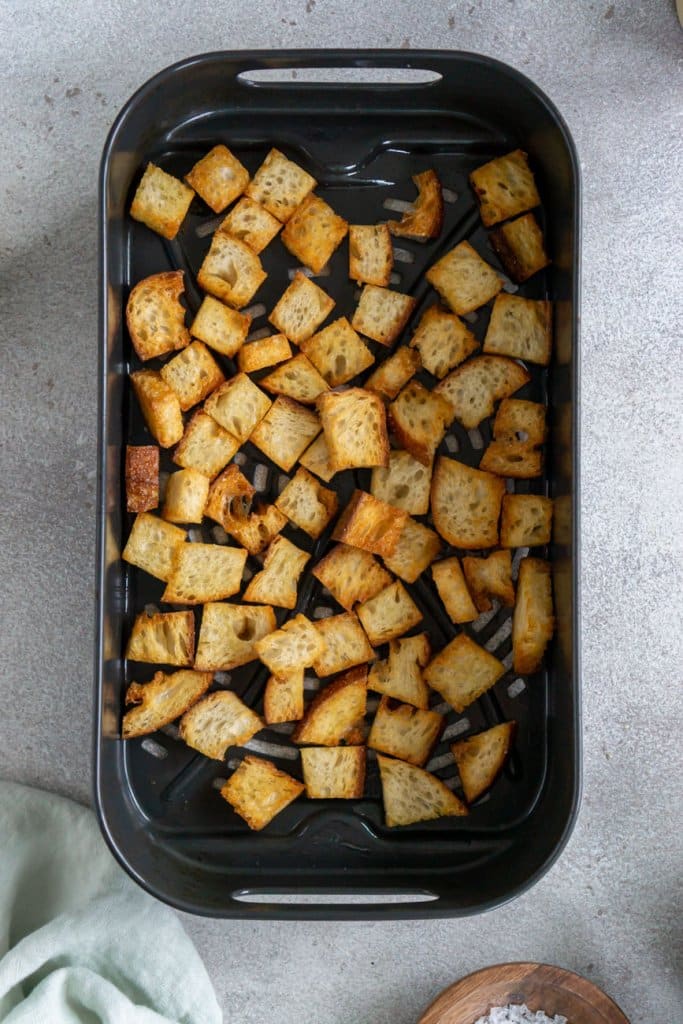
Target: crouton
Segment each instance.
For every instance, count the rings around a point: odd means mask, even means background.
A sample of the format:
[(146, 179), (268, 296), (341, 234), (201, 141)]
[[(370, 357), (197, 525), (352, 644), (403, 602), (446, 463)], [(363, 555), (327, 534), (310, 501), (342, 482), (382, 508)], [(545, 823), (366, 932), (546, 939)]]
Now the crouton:
[(513, 614), (512, 641), (514, 671), (521, 674), (530, 674), (540, 669), (545, 650), (553, 635), (554, 623), (550, 563), (542, 559), (527, 557), (520, 562), (517, 590), (517, 600)]
[(266, 415), (253, 431), (250, 440), (273, 462), (285, 472), (289, 472), (305, 450), (320, 432), (321, 426), (319, 419), (311, 410), (290, 398), (280, 395), (276, 399)]
[(191, 468), (180, 470), (170, 475), (167, 482), (162, 515), (164, 519), (174, 523), (201, 523), (209, 492), (210, 480), (196, 469)]
[(238, 768), (220, 790), (220, 794), (245, 821), (251, 830), (260, 831), (268, 824), (305, 790), (303, 784), (279, 769), (272, 762), (250, 756), (245, 757)]
[(126, 446), (125, 467), (126, 506), (128, 512), (145, 512), (157, 508), (159, 501), (159, 448), (155, 446), (131, 446)]
[(320, 536), (336, 513), (338, 505), (337, 495), (331, 490), (326, 488), (305, 469), (299, 468), (277, 499), (275, 503), (279, 510), (286, 515), (288, 519), (314, 539)]
[(441, 184), (435, 170), (428, 170), (412, 176), (412, 179), (418, 190), (418, 195), (411, 209), (405, 212), (400, 221), (388, 221), (388, 228), (394, 236), (403, 237), (418, 241), (426, 241), (438, 237), (442, 227), (444, 214)]
[(542, 475), (543, 465), (543, 454), (541, 449), (533, 447), (526, 442), (516, 441), (504, 441), (492, 440), (482, 456), (479, 464), (482, 469), (500, 476), (521, 479), (535, 478)]
[(536, 188), (533, 174), (529, 167), (526, 153), (519, 149), (488, 162), (470, 173), (470, 182), (478, 199), (483, 224), (488, 227), (531, 209), (540, 204), (540, 198)]
[(185, 180), (215, 213), (220, 213), (239, 196), (243, 193), (249, 181), (249, 172), (225, 145), (216, 145), (192, 167), (191, 171), (185, 175)]
[(503, 480), (491, 474), (470, 467), (446, 457), (438, 457), (432, 481), (431, 498), (432, 516), (435, 528), (444, 539), (453, 546), (466, 549), (491, 547), (498, 543), (498, 523), (505, 484)]
[(418, 349), (422, 364), (429, 373), (441, 379), (451, 370), (462, 362), (475, 351), (479, 344), (475, 336), (455, 314), (447, 312), (434, 304), (424, 313), (410, 342), (411, 347)]
[(187, 540), (185, 531), (148, 513), (139, 513), (136, 518), (121, 556), (123, 560), (142, 569), (157, 578), (167, 581), (172, 570), (173, 555), (176, 548)]
[(547, 431), (546, 422), (546, 408), (543, 404), (525, 400), (507, 398), (501, 402), (495, 417), (493, 425), (493, 435), (495, 439), (506, 442), (511, 441), (522, 441), (534, 446), (543, 444), (546, 438)]
[(185, 427), (184, 433), (173, 454), (173, 462), (184, 468), (194, 468), (210, 479), (215, 478), (239, 450), (240, 442), (221, 426), (203, 410), (196, 410)]
[(419, 353), (403, 345), (393, 354), (383, 361), (367, 380), (364, 387), (368, 390), (373, 391), (392, 401), (407, 383), (421, 367), (421, 359)]
[(288, 220), (281, 234), (281, 239), (286, 248), (298, 259), (317, 275), (326, 265), (348, 232), (348, 223), (341, 217), (320, 197), (309, 193)]
[(431, 466), (425, 467), (406, 450), (392, 450), (389, 454), (389, 464), (387, 468), (377, 467), (372, 470), (371, 485), (371, 492), (373, 496), (393, 506), (414, 515), (422, 515), (428, 513), (431, 476)]
[(298, 582), (306, 562), (310, 559), (310, 555), (282, 536), (277, 536), (271, 542), (266, 552), (263, 570), (256, 574), (250, 581), (243, 595), (243, 601), (270, 605), (290, 609), (296, 607)]
[(331, 312), (336, 302), (322, 289), (301, 272), (297, 272), (292, 282), (282, 295), (268, 318), (271, 323), (289, 339), (299, 345), (312, 336)]
[(228, 306), (208, 294), (203, 299), (199, 309), (191, 325), (190, 334), (223, 355), (232, 358), (238, 353), (245, 341), (251, 324), (251, 317)]
[(345, 317), (341, 317), (328, 326), (301, 343), (301, 348), (329, 385), (335, 387), (346, 383), (373, 364), (374, 356), (363, 342)]
[(380, 397), (362, 388), (350, 388), (342, 392), (331, 391), (319, 396), (317, 406), (330, 455), (330, 461), (336, 471), (352, 468), (383, 466), (388, 465), (389, 445), (387, 432), (385, 407)]
[(214, 482), (209, 491), (209, 496), (205, 510), (205, 515), (221, 524), (225, 530), (253, 555), (257, 555), (266, 548), (287, 523), (286, 517), (273, 505), (260, 506), (251, 512), (251, 505), (254, 489), (234, 464), (229, 466)]
[(242, 443), (248, 439), (256, 426), (263, 418), (271, 407), (271, 401), (245, 373), (238, 373), (215, 390), (205, 402), (204, 410), (211, 416), (226, 430)]
[(220, 368), (206, 346), (201, 341), (193, 341), (189, 346), (163, 366), (160, 371), (161, 377), (175, 393), (178, 397), (182, 411), (187, 411), (202, 400), (224, 382), (225, 378)]
[(157, 274), (145, 278), (132, 289), (126, 305), (126, 322), (133, 346), (139, 359), (145, 361), (185, 347), (190, 343), (190, 333), (185, 325), (185, 309), (179, 300), (184, 291), (183, 271), (176, 271)]
[(413, 519), (409, 518), (402, 531), (396, 548), (391, 556), (385, 556), (384, 560), (388, 569), (407, 583), (414, 583), (440, 553), (442, 545), (440, 539), (434, 531)]
[(371, 727), (367, 742), (368, 747), (401, 759), (415, 765), (424, 766), (443, 729), (444, 719), (442, 715), (434, 711), (420, 709), (409, 704), (396, 704), (389, 698), (383, 695)]
[(378, 755), (386, 823), (387, 827), (403, 826), (448, 816), (463, 816), (468, 814), (467, 808), (451, 790), (435, 776), (421, 768), (402, 761)]
[(252, 555), (258, 555), (266, 548), (287, 524), (287, 518), (272, 504), (259, 504), (246, 519), (231, 519), (228, 527), (225, 522), (221, 524), (232, 537)]
[(260, 640), (256, 646), (258, 656), (274, 675), (284, 678), (294, 671), (311, 666), (324, 651), (325, 643), (315, 625), (301, 613), (287, 622), (279, 629)]
[(429, 702), (429, 690), (422, 676), (422, 669), (428, 663), (431, 651), (429, 639), (426, 632), (415, 636), (407, 637), (390, 641), (388, 659), (376, 662), (371, 666), (368, 678), (368, 688), (392, 698), (422, 709), (427, 709)]
[(423, 676), (428, 685), (435, 689), (459, 714), (492, 687), (505, 673), (505, 666), (495, 657), (477, 644), (464, 633), (454, 638), (448, 645), (431, 660), (423, 672)]
[(264, 716), (267, 725), (301, 720), (304, 714), (304, 668), (295, 668), (281, 676), (270, 676), (265, 687), (263, 702)]
[(343, 544), (338, 544), (330, 550), (311, 572), (331, 594), (335, 601), (349, 612), (357, 602), (364, 601), (372, 597), (391, 583), (392, 577), (376, 560), (369, 552)]
[(323, 649), (313, 663), (313, 668), (318, 677), (326, 677), (370, 661), (373, 657), (374, 653), (356, 615), (352, 612), (346, 612), (338, 615), (327, 617), (315, 623), (315, 627), (323, 643)]
[(388, 642), (405, 633), (422, 620), (422, 614), (400, 581), (395, 581), (375, 596), (357, 606), (356, 612), (371, 644), (375, 646)]
[(128, 739), (150, 734), (173, 722), (188, 710), (208, 689), (213, 679), (212, 673), (203, 673), (190, 670), (182, 670), (168, 674), (159, 671), (155, 673), (152, 680), (144, 685), (134, 682), (127, 689), (125, 699), (126, 706), (134, 705), (123, 715), (122, 730), (122, 739)]
[(171, 447), (183, 437), (184, 427), (180, 403), (175, 393), (165, 382), (157, 371), (149, 370), (142, 370), (130, 374), (130, 379), (148, 429), (160, 446), (164, 448)]
[(281, 152), (274, 148), (270, 151), (247, 187), (246, 192), (248, 196), (261, 204), (281, 222), (286, 223), (297, 208), (316, 186), (316, 180), (298, 165), (284, 156)]
[(391, 346), (399, 336), (414, 309), (416, 301), (413, 297), (387, 288), (366, 284), (363, 289), (359, 302), (352, 319), (352, 327), (360, 333), (386, 346)]
[(202, 263), (197, 276), (197, 283), (203, 289), (234, 308), (239, 309), (248, 304), (267, 277), (259, 258), (247, 244), (232, 236), (220, 231), (213, 235), (210, 247)]
[(468, 429), (476, 428), (485, 418), (493, 413), (496, 402), (514, 393), (531, 379), (529, 372), (517, 363), (502, 356), (476, 356), (457, 368), (436, 386), (435, 392), (441, 394), (451, 405), (455, 419)]
[(180, 738), (189, 746), (207, 757), (219, 760), (223, 759), (229, 747), (243, 745), (263, 728), (263, 723), (259, 716), (254, 712), (232, 691), (220, 690), (206, 696), (192, 706), (182, 717), (179, 724)]
[(429, 391), (417, 381), (410, 381), (391, 404), (388, 411), (389, 424), (400, 445), (408, 451), (425, 466), (431, 466), (436, 450), (443, 438), (447, 428), (453, 417), (452, 407), (447, 399), (438, 393)]
[(325, 380), (304, 353), (299, 354), (278, 366), (269, 374), (260, 380), (260, 385), (268, 391), (287, 396), (303, 404), (311, 405), (315, 403), (318, 396), (329, 390), (328, 386)]
[(480, 613), (492, 609), (492, 598), (498, 598), (506, 607), (514, 607), (515, 595), (512, 579), (512, 563), (510, 550), (496, 551), (485, 558), (466, 556), (461, 562), (469, 591)]
[(502, 769), (509, 754), (516, 722), (504, 722), (497, 725), (478, 734), (452, 744), (451, 748), (460, 776), (465, 797), (468, 803), (472, 803), (492, 785)]
[(364, 748), (359, 745), (349, 747), (306, 747), (301, 750), (302, 768), (307, 798), (312, 799), (361, 799), (364, 791), (366, 757)]
[(359, 284), (366, 283), (384, 287), (389, 286), (394, 260), (393, 248), (388, 226), (384, 224), (376, 225), (349, 225), (349, 278)]
[(318, 692), (306, 711), (303, 719), (297, 726), (292, 734), (293, 743), (332, 747), (342, 745), (357, 745), (363, 743), (367, 693), (367, 667), (361, 666), (344, 673)]
[(165, 238), (170, 240), (175, 238), (191, 204), (194, 194), (193, 190), (182, 182), (153, 164), (149, 162), (136, 191), (130, 209), (130, 216)]
[(492, 310), (483, 345), (483, 352), (509, 356), (545, 366), (550, 362), (552, 342), (552, 303), (546, 300), (533, 300), (514, 295), (505, 294), (497, 297)]
[(541, 546), (550, 543), (553, 508), (553, 499), (533, 494), (507, 494), (503, 496), (500, 535), (500, 542), (503, 547), (509, 548)]
[(274, 334), (248, 343), (237, 353), (237, 364), (240, 371), (251, 373), (285, 361), (292, 357), (292, 350), (288, 340), (283, 334)]
[(489, 301), (501, 291), (503, 283), (501, 278), (467, 241), (463, 241), (439, 260), (427, 271), (425, 276), (452, 310), (461, 316), (474, 311)]
[(220, 601), (235, 595), (240, 589), (247, 556), (246, 549), (224, 545), (197, 543), (179, 544), (174, 553), (171, 572), (162, 599), (165, 603), (194, 605)]
[(506, 223), (490, 233), (490, 241), (505, 269), (512, 279), (518, 283), (523, 283), (550, 263), (544, 248), (543, 234), (533, 214), (527, 213), (513, 221)]
[(408, 519), (408, 515), (405, 511), (395, 508), (363, 491), (355, 490), (351, 498), (338, 520), (333, 535), (333, 539), (383, 557), (391, 556), (397, 547), (400, 535)]
[(458, 624), (474, 621), (479, 614), (468, 589), (460, 562), (457, 557), (453, 556), (432, 565), (431, 572), (439, 595), (447, 613), (453, 623)]
[(218, 670), (227, 671), (257, 659), (256, 643), (276, 629), (276, 621), (273, 609), (267, 606), (248, 606), (225, 603), (208, 602), (204, 606), (195, 662), (195, 668), (202, 670)]
[(257, 255), (264, 250), (277, 234), (282, 226), (280, 221), (258, 203), (246, 195), (236, 204), (219, 226), (219, 231), (229, 234), (247, 244)]
[(330, 482), (336, 471), (331, 464), (329, 449), (323, 433), (321, 432), (313, 442), (300, 457), (300, 464), (326, 482)]
[(193, 611), (149, 614), (142, 612), (136, 617), (126, 649), (125, 656), (128, 660), (185, 667), (191, 667), (194, 659), (195, 637), (195, 626)]

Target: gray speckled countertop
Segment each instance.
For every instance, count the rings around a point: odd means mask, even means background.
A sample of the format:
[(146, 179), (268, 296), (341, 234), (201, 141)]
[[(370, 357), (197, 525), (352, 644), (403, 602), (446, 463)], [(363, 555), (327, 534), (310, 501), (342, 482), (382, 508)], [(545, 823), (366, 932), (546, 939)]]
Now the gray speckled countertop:
[(329, 0), (232, 3), (70, 2), (6, 0), (0, 7), (0, 196), (0, 345), (0, 466), (4, 492), (0, 510), (0, 574), (3, 590), (0, 774), (89, 800), (96, 455), (96, 180), (100, 152), (109, 124), (124, 101), (149, 75), (185, 55), (222, 48), (349, 46), (452, 48), (484, 52), (517, 66), (549, 93), (569, 122), (580, 153), (584, 178), (582, 365), (584, 801), (578, 825), (562, 858), (532, 891), (508, 907), (475, 919), (387, 924), (242, 923), (183, 919), (204, 956), (229, 1021), (410, 1023), (441, 988), (469, 970), (510, 959), (538, 959), (577, 969), (609, 990), (636, 1024), (681, 1020), (680, 923), (681, 830), (680, 825), (683, 501), (681, 336), (680, 31), (670, 0), (487, 0), (351, 3)]

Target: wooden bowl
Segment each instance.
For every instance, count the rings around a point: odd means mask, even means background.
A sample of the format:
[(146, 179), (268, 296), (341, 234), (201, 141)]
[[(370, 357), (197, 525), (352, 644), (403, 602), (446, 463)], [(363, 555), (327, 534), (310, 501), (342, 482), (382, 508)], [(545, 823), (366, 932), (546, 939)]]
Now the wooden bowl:
[(542, 1010), (549, 1016), (562, 1013), (568, 1020), (568, 1024), (629, 1024), (628, 1019), (614, 1002), (600, 989), (590, 981), (570, 971), (548, 965), (532, 963), (510, 963), (486, 968), (469, 975), (447, 988), (427, 1009), (418, 1024), (473, 1024), (493, 1007), (524, 1003), (533, 1011)]

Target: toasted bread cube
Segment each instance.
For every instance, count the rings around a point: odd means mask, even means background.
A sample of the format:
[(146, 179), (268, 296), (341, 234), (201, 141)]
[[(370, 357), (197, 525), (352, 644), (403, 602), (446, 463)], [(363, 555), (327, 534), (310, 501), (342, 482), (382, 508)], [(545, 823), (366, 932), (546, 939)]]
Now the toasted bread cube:
[(433, 305), (424, 313), (410, 342), (410, 346), (419, 349), (422, 364), (429, 373), (441, 379), (451, 370), (462, 362), (475, 351), (479, 344), (475, 336), (457, 316)]
[(432, 465), (434, 455), (445, 434), (447, 428), (453, 418), (452, 408), (448, 400), (436, 392), (430, 392), (417, 381), (410, 381), (390, 406), (388, 412), (390, 426), (400, 445), (408, 451), (427, 468)]
[(268, 505), (251, 512), (251, 503), (255, 490), (242, 474), (236, 465), (232, 464), (216, 479), (211, 487), (205, 513), (210, 518), (215, 520), (251, 554), (256, 555), (265, 549), (286, 524), (286, 518), (274, 505)]
[(536, 188), (534, 177), (529, 167), (526, 153), (519, 149), (488, 162), (471, 172), (470, 181), (479, 202), (482, 221), (488, 227), (531, 209), (540, 204), (540, 198)]
[(497, 297), (493, 307), (483, 346), (483, 352), (505, 355), (545, 366), (550, 363), (552, 340), (552, 303), (546, 300), (533, 300), (514, 295), (505, 294)]
[(248, 304), (267, 277), (259, 258), (247, 244), (223, 232), (217, 231), (213, 236), (209, 250), (204, 259), (197, 276), (197, 283), (202, 289), (238, 310)]
[(516, 722), (505, 722), (497, 725), (483, 732), (452, 744), (451, 748), (460, 776), (465, 797), (468, 803), (472, 803), (490, 787), (500, 773), (508, 757), (515, 729)]
[(229, 530), (224, 520), (221, 525), (253, 556), (257, 555), (267, 548), (273, 540), (287, 524), (287, 518), (272, 504), (258, 505), (246, 519), (231, 518)]
[(533, 213), (528, 213), (516, 219), (500, 226), (490, 234), (490, 241), (505, 269), (512, 279), (518, 283), (523, 283), (550, 263), (544, 248), (543, 234)]
[(179, 300), (184, 291), (183, 271), (176, 271), (152, 275), (142, 280), (132, 289), (126, 305), (126, 322), (133, 346), (139, 359), (145, 361), (185, 347), (190, 343), (190, 333), (185, 325), (185, 309)]
[(371, 667), (368, 678), (368, 688), (392, 698), (412, 705), (418, 708), (427, 709), (429, 701), (429, 690), (422, 676), (422, 670), (429, 661), (431, 650), (429, 640), (426, 632), (415, 636), (407, 637), (390, 641), (388, 659), (375, 662)]
[(416, 301), (413, 297), (387, 288), (366, 284), (363, 289), (359, 302), (352, 319), (352, 327), (360, 333), (386, 346), (391, 346), (399, 336), (415, 307)]
[(219, 230), (233, 236), (247, 244), (257, 255), (264, 250), (277, 234), (282, 226), (280, 221), (258, 203), (245, 195), (233, 208), (220, 225)]
[(466, 807), (459, 799), (439, 778), (421, 768), (402, 761), (378, 755), (385, 813), (385, 822), (388, 827), (402, 826), (436, 819), (447, 816), (465, 816), (468, 812)]
[(512, 641), (514, 671), (521, 674), (531, 674), (540, 668), (546, 648), (552, 637), (554, 629), (554, 621), (550, 563), (542, 559), (527, 557), (520, 562), (517, 590), (517, 600), (513, 614)]
[(180, 738), (189, 746), (207, 757), (219, 760), (223, 759), (229, 747), (243, 745), (263, 728), (263, 723), (259, 716), (254, 712), (232, 691), (222, 690), (207, 695), (185, 713), (179, 723)]
[(128, 446), (126, 447), (125, 468), (126, 506), (128, 512), (144, 512), (157, 508), (159, 501), (159, 448), (155, 446)]
[(463, 241), (450, 251), (428, 270), (425, 276), (452, 310), (461, 316), (474, 311), (489, 301), (501, 291), (503, 282), (494, 269), (487, 263), (467, 241)]
[(274, 724), (297, 721), (303, 718), (305, 708), (304, 703), (304, 668), (296, 668), (281, 676), (270, 676), (267, 682), (263, 699), (264, 717), (267, 724)]
[(240, 766), (220, 790), (221, 795), (246, 822), (252, 830), (260, 831), (305, 790), (303, 784), (279, 769), (272, 762), (248, 755), (244, 758)]
[(220, 368), (206, 346), (201, 341), (194, 341), (180, 353), (163, 366), (160, 371), (161, 377), (176, 394), (180, 402), (181, 410), (186, 411), (200, 402), (224, 382), (225, 378)]
[(153, 164), (149, 162), (136, 191), (130, 209), (130, 214), (132, 218), (144, 224), (152, 230), (169, 240), (175, 238), (188, 210), (194, 195), (193, 190), (179, 180)]
[(332, 465), (336, 471), (352, 468), (383, 466), (388, 465), (389, 449), (385, 407), (380, 397), (362, 388), (350, 388), (340, 392), (327, 392), (319, 397), (317, 405)]
[(302, 767), (307, 798), (312, 799), (361, 799), (364, 791), (366, 757), (364, 747), (358, 746), (345, 747), (306, 747), (301, 750)]
[(179, 545), (174, 552), (171, 572), (162, 599), (165, 603), (194, 605), (220, 601), (232, 596), (240, 590), (247, 554), (245, 549), (214, 544), (190, 543)]
[(192, 611), (150, 614), (143, 612), (136, 617), (126, 649), (125, 656), (128, 660), (185, 667), (191, 667), (194, 659), (195, 637), (195, 628), (194, 615)]
[(226, 465), (239, 449), (240, 442), (221, 426), (203, 410), (197, 410), (186, 425), (184, 433), (173, 454), (173, 459), (176, 464), (184, 468), (194, 468), (210, 479), (214, 478)]
[(348, 223), (341, 217), (321, 198), (313, 194), (308, 194), (288, 220), (281, 234), (281, 239), (286, 248), (298, 259), (316, 274), (323, 269), (348, 232)]
[(304, 404), (311, 405), (315, 403), (319, 395), (329, 390), (326, 382), (305, 354), (301, 353), (280, 365), (268, 375), (260, 380), (260, 385), (267, 390), (276, 394), (282, 394)]
[(331, 312), (336, 302), (322, 289), (301, 272), (297, 272), (292, 282), (282, 295), (269, 317), (269, 321), (292, 341), (299, 344), (311, 337)]
[(368, 747), (401, 759), (415, 765), (424, 766), (444, 727), (444, 717), (435, 711), (420, 709), (409, 704), (395, 704), (390, 698), (383, 696), (378, 707), (367, 741)]
[(249, 184), (246, 191), (248, 196), (261, 204), (282, 223), (287, 222), (297, 208), (316, 186), (316, 180), (298, 165), (284, 156), (281, 152), (273, 147)]
[(428, 513), (431, 476), (431, 466), (425, 467), (406, 450), (392, 450), (389, 454), (389, 464), (387, 468), (377, 467), (372, 470), (371, 491), (373, 496), (393, 506), (414, 515), (422, 515)]
[(392, 577), (376, 560), (370, 553), (344, 544), (338, 544), (330, 550), (311, 572), (328, 590), (336, 601), (349, 612), (357, 602), (364, 601), (372, 597), (391, 583)]
[(440, 598), (452, 622), (458, 624), (474, 621), (478, 616), (479, 612), (470, 595), (460, 562), (457, 557), (453, 556), (432, 565), (431, 572)]
[(208, 689), (213, 679), (212, 673), (203, 673), (190, 670), (181, 670), (170, 674), (156, 672), (151, 681), (145, 684), (134, 682), (127, 689), (125, 699), (126, 706), (135, 705), (124, 713), (122, 727), (122, 739), (128, 739), (150, 734), (174, 721), (187, 711)]
[(472, 549), (491, 547), (498, 543), (498, 523), (505, 484), (503, 480), (491, 474), (472, 468), (446, 457), (438, 457), (432, 481), (431, 504), (434, 525), (441, 536), (449, 543), (457, 548)]
[(421, 359), (419, 353), (403, 345), (393, 354), (383, 361), (368, 379), (365, 385), (366, 390), (374, 391), (392, 401), (421, 367)]
[(356, 615), (352, 612), (347, 612), (325, 618), (315, 623), (315, 627), (324, 643), (323, 649), (313, 663), (313, 668), (318, 677), (326, 677), (370, 661), (374, 653)]
[(147, 513), (139, 513), (136, 518), (121, 556), (123, 560), (142, 569), (157, 578), (167, 581), (172, 570), (173, 555), (176, 548), (185, 542), (187, 533), (183, 530)]
[(334, 492), (324, 487), (305, 469), (300, 467), (276, 500), (275, 504), (288, 519), (314, 539), (319, 537), (337, 512), (338, 500)]
[(367, 694), (367, 666), (361, 666), (344, 673), (319, 691), (307, 709), (303, 718), (292, 734), (293, 743), (321, 746), (356, 745), (363, 744)]
[(300, 613), (280, 628), (259, 641), (256, 645), (258, 656), (275, 676), (285, 677), (292, 672), (311, 666), (324, 650), (325, 644), (315, 624)]
[(443, 223), (444, 214), (442, 190), (440, 180), (434, 170), (427, 170), (411, 177), (418, 190), (418, 195), (411, 209), (405, 212), (400, 221), (388, 221), (388, 228), (394, 236), (403, 237), (418, 241), (426, 241), (438, 237)]
[(527, 370), (512, 360), (503, 357), (482, 355), (475, 357), (456, 369), (435, 387), (435, 391), (448, 400), (451, 405), (455, 418), (468, 429), (476, 428), (482, 420), (493, 413), (496, 401), (506, 397), (518, 390), (531, 379)]
[(356, 611), (370, 643), (375, 646), (388, 642), (405, 633), (422, 620), (422, 614), (400, 581), (395, 581), (374, 597), (358, 605)]
[(533, 447), (526, 442), (512, 441), (500, 441), (494, 440), (489, 445), (482, 456), (480, 463), (482, 469), (503, 477), (522, 479), (536, 478), (542, 475), (543, 465), (543, 454), (541, 450)]
[(274, 334), (248, 343), (237, 353), (237, 364), (240, 371), (250, 373), (283, 362), (292, 357), (292, 350), (288, 340), (283, 334)]
[(375, 358), (345, 317), (341, 317), (302, 343), (301, 348), (329, 385), (335, 387), (346, 383), (372, 365)]
[(191, 468), (177, 471), (169, 476), (167, 483), (162, 515), (165, 520), (175, 523), (201, 523), (209, 492), (210, 480), (196, 469)]
[(228, 671), (254, 660), (258, 657), (255, 644), (261, 639), (276, 629), (276, 620), (273, 608), (266, 606), (249, 606), (210, 602), (204, 605), (195, 665), (196, 669)]
[(218, 422), (221, 426), (242, 443), (247, 440), (271, 407), (271, 401), (245, 373), (239, 373), (219, 387), (205, 402), (204, 410)]
[(310, 555), (282, 536), (278, 536), (273, 539), (266, 552), (263, 570), (255, 575), (249, 583), (243, 596), (244, 601), (271, 605), (291, 609), (296, 606), (298, 582), (306, 562), (310, 559)]
[(546, 420), (546, 407), (542, 404), (525, 400), (506, 398), (500, 404), (493, 425), (493, 435), (496, 440), (505, 441), (521, 441), (535, 446), (543, 444), (546, 438), (547, 431)]
[(351, 498), (339, 519), (333, 533), (333, 539), (383, 557), (391, 556), (396, 549), (402, 531), (408, 519), (407, 513), (384, 502), (363, 491), (355, 490)]
[(414, 583), (440, 553), (442, 547), (440, 539), (434, 531), (413, 519), (409, 518), (402, 531), (396, 549), (392, 555), (383, 557), (388, 569), (407, 583)]
[(250, 439), (269, 459), (285, 472), (289, 472), (305, 450), (320, 432), (322, 426), (317, 416), (309, 409), (286, 396), (278, 396), (266, 415), (253, 432)]
[(507, 494), (503, 497), (500, 536), (500, 542), (503, 547), (509, 548), (541, 546), (550, 543), (552, 532), (553, 501), (549, 498), (532, 494)]
[(492, 609), (492, 598), (498, 598), (506, 607), (513, 607), (515, 602), (515, 593), (512, 581), (512, 565), (511, 552), (507, 550), (494, 552), (486, 558), (465, 556), (461, 562), (469, 591), (480, 613)]
[(326, 482), (330, 482), (336, 471), (331, 464), (329, 449), (323, 433), (321, 432), (313, 442), (300, 457), (301, 466), (307, 469)]
[(464, 633), (456, 637), (430, 661), (423, 673), (425, 681), (434, 689), (459, 713), (463, 711), (496, 683), (505, 674), (505, 667), (498, 659), (477, 644)]
[(394, 260), (393, 248), (389, 228), (385, 223), (375, 225), (349, 225), (349, 278), (359, 284), (366, 283), (384, 287), (389, 286)]
[(141, 370), (130, 374), (130, 379), (148, 429), (160, 446), (164, 448), (171, 447), (182, 438), (184, 430), (181, 406), (175, 392), (168, 386), (157, 371), (149, 370)]
[(231, 358), (235, 356), (244, 344), (250, 327), (251, 317), (231, 308), (212, 296), (205, 295), (190, 328), (191, 334), (219, 353)]
[(185, 179), (210, 208), (215, 213), (220, 213), (239, 196), (243, 193), (249, 181), (249, 172), (226, 146), (218, 144), (214, 147), (192, 167)]

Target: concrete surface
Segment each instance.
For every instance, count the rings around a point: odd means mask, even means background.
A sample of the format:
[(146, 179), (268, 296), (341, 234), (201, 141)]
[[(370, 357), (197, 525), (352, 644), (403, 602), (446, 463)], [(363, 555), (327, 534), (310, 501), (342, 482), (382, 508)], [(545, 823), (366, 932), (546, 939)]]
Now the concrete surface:
[(510, 959), (540, 959), (577, 969), (612, 992), (634, 1023), (682, 1020), (680, 976), (681, 775), (682, 553), (681, 368), (680, 31), (669, 0), (404, 2), (344, 3), (324, 0), (236, 3), (69, 2), (6, 0), (0, 7), (0, 268), (2, 371), (0, 382), (1, 535), (0, 574), (2, 580), (0, 774), (89, 800), (96, 406), (96, 177), (100, 152), (109, 124), (122, 103), (151, 73), (186, 55), (213, 49), (294, 46), (448, 47), (486, 52), (520, 67), (548, 92), (567, 118), (579, 147), (584, 171), (583, 328), (583, 546), (585, 794), (581, 819), (564, 856), (544, 880), (511, 907), (471, 920), (397, 924), (248, 924), (185, 920), (206, 961), (229, 1021), (411, 1023), (440, 988), (471, 969)]

